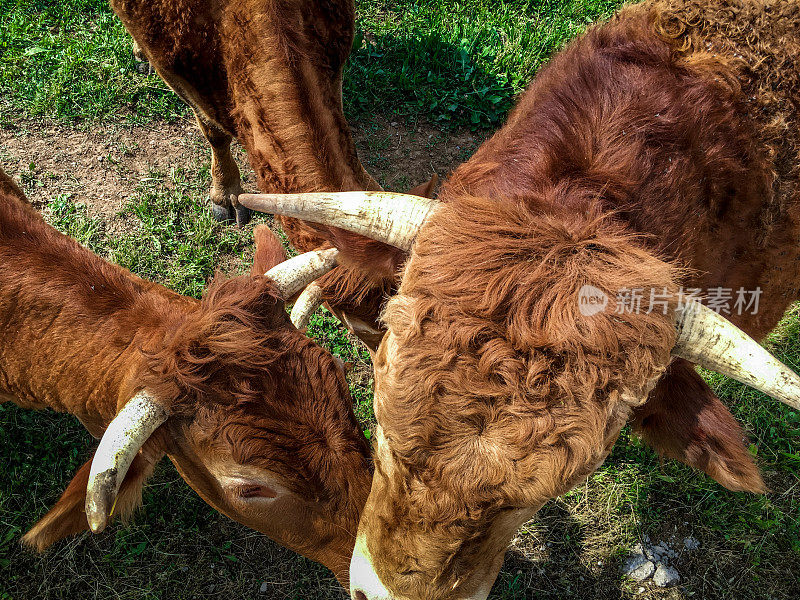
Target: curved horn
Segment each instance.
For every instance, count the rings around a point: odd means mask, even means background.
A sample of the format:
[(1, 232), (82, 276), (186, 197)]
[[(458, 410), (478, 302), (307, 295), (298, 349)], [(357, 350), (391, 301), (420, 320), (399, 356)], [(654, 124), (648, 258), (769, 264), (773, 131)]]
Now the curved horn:
[(88, 481), (85, 506), (88, 523), (94, 534), (104, 530), (113, 511), (118, 491), (133, 460), (140, 449), (150, 436), (168, 417), (168, 411), (159, 404), (144, 390), (134, 396), (119, 412), (109, 425), (102, 438), (93, 458)]
[(290, 317), (293, 324), (299, 329), (305, 328), (308, 324), (312, 315), (322, 303), (323, 289), (316, 283), (312, 282), (305, 289), (297, 299), (292, 309)]
[(257, 211), (294, 217), (343, 229), (377, 240), (409, 252), (417, 233), (427, 218), (438, 205), (436, 200), (408, 194), (384, 192), (337, 192), (331, 193), (275, 194), (241, 194), (237, 200), (243, 205)]
[(276, 284), (283, 298), (287, 300), (305, 288), (316, 279), (333, 269), (337, 264), (338, 250), (334, 248), (313, 251), (298, 255), (279, 264), (268, 271), (265, 276), (270, 277)]
[(800, 377), (744, 332), (719, 314), (698, 302), (690, 302), (679, 315), (676, 324), (678, 335), (672, 354), (729, 377), (756, 389), (800, 411)]

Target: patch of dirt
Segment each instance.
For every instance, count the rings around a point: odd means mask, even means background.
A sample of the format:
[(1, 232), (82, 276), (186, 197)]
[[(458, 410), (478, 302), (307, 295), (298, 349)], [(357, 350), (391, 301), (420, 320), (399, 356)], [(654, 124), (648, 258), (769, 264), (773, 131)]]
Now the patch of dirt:
[(490, 133), (484, 131), (474, 132), (467, 130), (446, 130), (424, 121), (408, 123), (401, 120), (391, 121), (379, 116), (368, 120), (354, 123), (354, 137), (360, 157), (367, 170), (388, 190), (405, 191), (428, 180), (435, 172), (442, 181), (457, 166), (469, 158)]
[[(22, 121), (0, 130), (0, 166), (20, 183), (32, 202), (39, 207), (61, 194), (68, 194), (74, 202), (86, 204), (91, 215), (99, 215), (112, 227), (119, 218), (119, 213), (141, 180), (153, 171), (164, 173), (172, 168), (195, 169), (210, 162), (210, 149), (193, 120), (183, 122), (142, 125), (112, 124), (78, 128), (59, 124)], [(471, 155), (486, 135), (467, 131), (444, 131), (427, 123), (407, 123), (376, 118), (354, 124), (354, 136), (360, 157), (366, 168), (388, 189), (403, 191), (428, 180), (434, 172), (442, 179), (456, 166)], [(234, 143), (234, 154), (240, 167), (245, 189), (255, 191), (254, 178), (243, 150)]]
[(108, 220), (114, 220), (126, 201), (133, 193), (138, 182), (152, 171), (168, 172), (171, 167), (193, 168), (207, 150), (197, 126), (190, 122), (170, 124), (159, 123), (147, 126), (105, 125), (88, 128), (76, 128), (55, 124), (42, 125), (28, 121), (16, 123), (16, 128), (0, 130), (0, 166), (21, 183), (32, 202), (40, 205), (61, 194), (69, 194), (74, 201), (86, 204), (91, 214), (97, 214)]

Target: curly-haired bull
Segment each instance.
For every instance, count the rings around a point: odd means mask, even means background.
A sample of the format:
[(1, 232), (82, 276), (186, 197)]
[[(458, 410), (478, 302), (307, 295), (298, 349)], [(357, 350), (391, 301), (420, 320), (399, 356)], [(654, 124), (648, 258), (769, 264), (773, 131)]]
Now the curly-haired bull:
[[(585, 33), (540, 71), (503, 128), (449, 178), (437, 203), (419, 198), (384, 200), (374, 197), (240, 199), (247, 205), (344, 227), (409, 250), (400, 288), (382, 315), (388, 329), (375, 358), (377, 435), (376, 471), (351, 566), (351, 590), (355, 599), (485, 599), (515, 530), (545, 502), (582, 481), (604, 460), (626, 421), (662, 453), (698, 467), (730, 489), (764, 492), (761, 476), (744, 446), (740, 426), (692, 367), (694, 362), (744, 382), (800, 409), (800, 379), (747, 336), (764, 337), (800, 292), (800, 121), (800, 4), (787, 0), (657, 0), (623, 9), (616, 18)], [(681, 289), (761, 291), (759, 311), (733, 311), (730, 322), (704, 305), (681, 301)], [(639, 309), (614, 300), (636, 289), (644, 299)], [(590, 311), (581, 306), (583, 289), (597, 301)], [(346, 254), (349, 236), (340, 234), (334, 242)]]
[(289, 321), (283, 302), (335, 264), (335, 249), (302, 255), (273, 267), (285, 257), (279, 242), (267, 228), (257, 229), (257, 252), (251, 276), (214, 280), (201, 300), (181, 296), (101, 259), (45, 223), (12, 180), (0, 171), (0, 398), (30, 408), (49, 408), (74, 414), (94, 436), (102, 438), (94, 457), (79, 470), (58, 502), (22, 539), (41, 551), (63, 537), (88, 529), (102, 531), (112, 515), (126, 517), (140, 501), (142, 484), (165, 453), (186, 481), (204, 500), (224, 514), (329, 567), (345, 586), (360, 512), (369, 491), (371, 472), (369, 447), (354, 416), (343, 369), (330, 354), (300, 333)]

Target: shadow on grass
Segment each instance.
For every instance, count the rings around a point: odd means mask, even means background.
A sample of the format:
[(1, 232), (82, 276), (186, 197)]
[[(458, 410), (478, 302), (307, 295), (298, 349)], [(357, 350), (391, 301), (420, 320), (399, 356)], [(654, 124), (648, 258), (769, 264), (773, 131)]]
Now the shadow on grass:
[(507, 553), (501, 572), (490, 596), (491, 600), (508, 600), (542, 598), (620, 598), (623, 594), (619, 580), (618, 569), (612, 561), (599, 561), (603, 566), (591, 568), (581, 556), (586, 539), (584, 526), (563, 507), (551, 501), (536, 515), (537, 545), (529, 551), (536, 556), (531, 560), (518, 549), (512, 549)]
[(471, 126), (475, 128), (497, 127), (514, 104), (516, 91), (505, 76), (490, 73), (479, 67), (467, 47), (455, 45), (444, 40), (436, 33), (428, 32), (412, 38), (399, 38), (394, 35), (377, 35), (366, 38), (360, 32), (355, 41), (357, 45), (348, 64), (343, 92), (346, 112), (350, 119), (375, 114), (390, 114), (394, 117), (420, 115), (440, 126)]
[(97, 443), (72, 416), (46, 411), (35, 412), (4, 403), (0, 408), (0, 596), (3, 600), (87, 598), (122, 599), (258, 598), (288, 600), (307, 598), (341, 600), (346, 597), (330, 571), (283, 548), (262, 535), (233, 522), (210, 508), (184, 483), (167, 459), (160, 463), (144, 491), (143, 506), (126, 525), (116, 522), (97, 537), (86, 532), (59, 542), (41, 556), (20, 546), (20, 538), (55, 502), (78, 467), (90, 457)]

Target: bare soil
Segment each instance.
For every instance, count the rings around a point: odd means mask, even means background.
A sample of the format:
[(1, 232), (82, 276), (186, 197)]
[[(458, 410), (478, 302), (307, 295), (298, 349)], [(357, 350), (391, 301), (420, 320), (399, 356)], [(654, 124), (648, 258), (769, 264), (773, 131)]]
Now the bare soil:
[[(32, 202), (40, 206), (60, 194), (69, 194), (73, 201), (86, 204), (91, 214), (100, 215), (112, 225), (139, 181), (154, 171), (163, 173), (176, 166), (188, 170), (209, 159), (210, 150), (193, 120), (183, 122), (140, 125), (108, 124), (77, 128), (57, 124), (22, 121), (0, 130), (0, 167), (21, 183)], [(441, 178), (471, 154), (485, 137), (482, 133), (443, 131), (426, 123), (408, 124), (377, 119), (360, 125), (354, 132), (360, 158), (370, 172), (388, 189), (404, 191), (427, 180), (436, 172)], [(254, 177), (241, 147), (235, 146), (234, 152), (242, 172), (245, 190), (255, 191)], [(35, 187), (27, 184), (35, 179)]]

